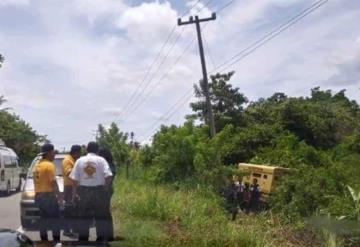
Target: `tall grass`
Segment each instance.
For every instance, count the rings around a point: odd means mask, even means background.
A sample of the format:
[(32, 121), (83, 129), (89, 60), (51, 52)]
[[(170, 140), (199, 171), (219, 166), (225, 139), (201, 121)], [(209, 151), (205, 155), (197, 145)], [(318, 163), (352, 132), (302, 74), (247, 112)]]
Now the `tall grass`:
[(304, 246), (293, 244), (289, 245), (288, 235), (289, 229), (276, 225), (269, 213), (254, 215), (241, 214), (235, 222), (231, 221), (224, 209), (221, 198), (209, 189), (199, 186), (172, 186), (158, 185), (141, 179), (127, 180), (121, 177), (115, 182), (115, 193), (112, 203), (116, 232), (127, 239), (123, 242), (114, 244), (114, 246), (187, 246), (211, 247), (213, 246), (244, 247), (277, 246)]
[(263, 239), (254, 237), (251, 232), (247, 231), (235, 224), (229, 221), (221, 205), (219, 198), (210, 191), (205, 188), (185, 189), (181, 188), (175, 189), (169, 186), (161, 186), (139, 180), (129, 180), (119, 179), (116, 183), (116, 188), (117, 192), (113, 199), (113, 210), (117, 229), (127, 240), (120, 245), (125, 246), (143, 245), (150, 246), (257, 246), (263, 246)]

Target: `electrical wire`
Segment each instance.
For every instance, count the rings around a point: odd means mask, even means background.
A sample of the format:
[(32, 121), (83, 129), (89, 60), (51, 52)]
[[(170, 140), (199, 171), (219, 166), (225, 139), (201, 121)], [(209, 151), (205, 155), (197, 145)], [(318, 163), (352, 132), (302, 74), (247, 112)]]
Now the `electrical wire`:
[[(285, 23), (264, 36), (260, 39), (241, 51), (210, 72), (209, 71), (208, 75), (214, 72), (220, 68), (228, 64), (230, 64), (220, 71), (223, 71), (237, 63), (270, 41), (295, 24), (328, 2), (330, 0), (321, 0), (316, 2), (290, 19)], [(186, 94), (192, 93), (192, 89), (190, 92), (188, 90)], [(175, 105), (177, 105), (179, 101), (176, 102)], [(228, 4), (224, 6), (229, 6)], [(221, 8), (222, 10), (225, 8)], [(184, 103), (180, 104), (183, 105)]]
[[(162, 45), (155, 58), (151, 64), (148, 68), (144, 76), (141, 81), (131, 95), (125, 104), (120, 114), (121, 115), (123, 115), (133, 103), (136, 98), (140, 96), (143, 91), (143, 90), (139, 93), (138, 93), (141, 89), (143, 86), (151, 71), (159, 59), (166, 46), (175, 32), (177, 25), (178, 24), (175, 24), (168, 35), (165, 41)], [(197, 0), (194, 4), (181, 15), (183, 17), (189, 13), (190, 13), (192, 9), (196, 7), (201, 1), (202, 0)], [(179, 36), (177, 37), (175, 42), (177, 42), (180, 37)], [(169, 51), (168, 54), (170, 53)]]
[[(157, 87), (165, 78), (170, 72), (173, 67), (177, 64), (178, 64), (181, 59), (190, 48), (192, 43), (196, 40), (194, 38), (176, 60), (174, 64), (159, 78), (162, 78), (155, 83), (154, 83), (148, 92), (142, 100), (139, 98), (129, 107), (127, 111), (121, 113), (124, 115), (128, 116), (133, 114), (140, 106), (144, 104)], [(151, 83), (155, 77), (155, 76), (159, 71), (162, 65), (164, 64), (170, 53), (182, 35), (185, 29), (184, 27), (183, 27), (181, 32), (164, 58), (158, 68), (149, 81), (143, 88), (139, 94), (139, 96), (143, 95), (146, 90), (151, 84)], [(201, 9), (197, 11), (198, 13), (212, 2), (212, 0), (208, 0)], [(194, 8), (194, 4), (192, 8)]]

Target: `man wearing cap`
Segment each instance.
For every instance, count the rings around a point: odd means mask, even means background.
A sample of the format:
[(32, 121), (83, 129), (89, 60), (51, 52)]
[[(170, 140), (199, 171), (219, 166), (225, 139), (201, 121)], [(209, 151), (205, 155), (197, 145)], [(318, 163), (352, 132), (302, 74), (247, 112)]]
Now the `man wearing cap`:
[(64, 234), (65, 236), (72, 237), (74, 236), (72, 232), (71, 231), (71, 226), (73, 222), (71, 220), (75, 215), (74, 209), (75, 210), (73, 199), (74, 195), (74, 183), (69, 177), (70, 174), (74, 166), (75, 162), (81, 155), (81, 146), (77, 145), (73, 145), (71, 148), (70, 153), (66, 155), (62, 162), (62, 171), (64, 182), (64, 189), (65, 215), (66, 221), (65, 225)]
[(88, 241), (89, 235), (89, 229), (92, 223), (93, 219), (95, 219), (95, 223), (98, 241), (104, 241), (110, 239), (106, 232), (106, 223), (108, 214), (105, 201), (106, 199), (106, 191), (109, 187), (108, 185), (111, 183), (112, 173), (106, 160), (103, 158), (97, 155), (99, 148), (98, 144), (95, 142), (90, 142), (87, 147), (87, 155), (78, 159), (75, 163), (74, 167), (70, 174), (70, 178), (75, 181), (76, 189), (76, 193), (78, 197), (78, 211), (77, 230), (79, 234), (79, 241)]
[(60, 229), (58, 220), (60, 215), (59, 210), (59, 206), (62, 202), (62, 199), (56, 179), (56, 168), (53, 162), (55, 155), (54, 146), (51, 144), (44, 144), (41, 148), (41, 159), (35, 165), (33, 169), (33, 173), (35, 194), (35, 202), (38, 206), (40, 210), (40, 236), (41, 240), (46, 241), (48, 240), (47, 232), (48, 230), (52, 231), (54, 241), (60, 241)]

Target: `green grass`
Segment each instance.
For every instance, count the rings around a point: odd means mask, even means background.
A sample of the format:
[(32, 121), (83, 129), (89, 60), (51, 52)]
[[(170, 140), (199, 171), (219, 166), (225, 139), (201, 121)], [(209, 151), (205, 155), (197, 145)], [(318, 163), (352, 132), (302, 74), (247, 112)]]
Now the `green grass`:
[[(115, 182), (115, 192), (112, 202), (112, 208), (116, 235), (124, 236), (126, 240), (119, 243), (115, 243), (111, 246), (193, 246), (200, 247), (225, 246), (233, 247), (288, 246), (292, 232), (289, 228), (276, 225), (272, 216), (268, 213), (253, 215), (240, 214), (235, 222), (230, 221), (229, 217), (223, 209), (221, 199), (209, 189), (199, 187), (190, 189), (180, 186), (170, 186), (158, 185), (138, 179), (134, 180), (127, 180), (121, 177)], [(296, 241), (290, 246), (312, 246), (310, 245), (296, 245)]]

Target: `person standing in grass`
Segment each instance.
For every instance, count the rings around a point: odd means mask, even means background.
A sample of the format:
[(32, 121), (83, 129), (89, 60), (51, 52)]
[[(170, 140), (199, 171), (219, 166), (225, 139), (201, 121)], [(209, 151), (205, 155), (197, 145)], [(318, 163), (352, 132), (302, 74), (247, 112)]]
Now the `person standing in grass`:
[(105, 231), (107, 232), (108, 240), (113, 242), (114, 238), (113, 221), (111, 210), (111, 199), (114, 192), (113, 184), (116, 174), (116, 167), (113, 160), (113, 156), (110, 150), (104, 147), (103, 147), (99, 149), (99, 156), (103, 157), (108, 163), (111, 171), (113, 175), (111, 178), (111, 182), (106, 186), (108, 186), (106, 190), (105, 191), (106, 196), (105, 197), (105, 205), (107, 213), (105, 225)]
[(250, 185), (247, 181), (244, 185), (242, 195), (242, 205), (241, 203), (240, 207), (243, 212), (244, 210), (246, 214), (249, 213), (250, 209), (250, 197), (251, 199)]
[(226, 208), (231, 215), (231, 218), (233, 221), (236, 220), (237, 215), (239, 210), (239, 203), (240, 187), (240, 183), (237, 181), (232, 181), (230, 185), (225, 189), (224, 194), (226, 201)]
[(249, 206), (251, 211), (257, 211), (259, 207), (260, 198), (261, 194), (257, 179), (254, 179), (252, 185), (250, 187), (250, 192), (251, 196), (250, 197)]

